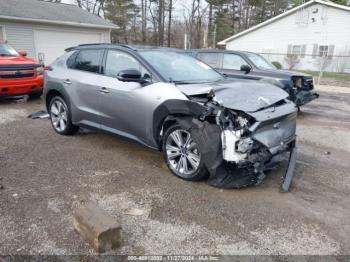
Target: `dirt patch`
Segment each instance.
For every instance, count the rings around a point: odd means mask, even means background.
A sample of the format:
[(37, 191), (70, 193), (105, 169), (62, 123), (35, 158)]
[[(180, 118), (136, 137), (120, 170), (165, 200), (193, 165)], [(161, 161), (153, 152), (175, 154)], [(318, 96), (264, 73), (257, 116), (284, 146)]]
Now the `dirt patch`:
[[(93, 195), (90, 199), (96, 202), (122, 223), (123, 227), (123, 235), (125, 240), (122, 249), (118, 252), (125, 255), (132, 253), (137, 253), (140, 249), (146, 254), (171, 254), (198, 255), (205, 254), (228, 255), (268, 255), (275, 254), (284, 255), (292, 254), (301, 255), (324, 255), (337, 254), (340, 248), (338, 243), (323, 232), (318, 226), (293, 224), (282, 228), (263, 228), (250, 232), (249, 236), (241, 237), (238, 235), (232, 235), (209, 229), (194, 222), (189, 224), (183, 223), (164, 223), (148, 217), (152, 211), (152, 204), (151, 197), (144, 194), (139, 198), (135, 195), (128, 193), (121, 194), (104, 196)], [(146, 210), (144, 217), (126, 215), (124, 211), (128, 207), (132, 207)], [(244, 224), (232, 225), (238, 229), (245, 226)]]
[[(205, 182), (191, 183), (174, 177), (165, 166), (161, 153), (124, 139), (94, 132), (83, 132), (71, 137), (59, 136), (53, 131), (49, 121), (28, 119), (26, 115), (44, 108), (39, 100), (26, 103), (0, 103), (1, 122), (0, 127), (0, 144), (0, 181), (4, 188), (0, 193), (0, 254), (94, 254), (93, 250), (74, 230), (72, 223), (72, 211), (88, 201), (95, 201), (111, 215), (121, 221), (124, 239), (121, 247), (111, 254), (137, 254), (141, 255), (170, 254), (290, 254), (331, 254), (350, 255), (349, 191), (350, 187), (349, 172), (350, 92), (343, 88), (320, 87), (321, 98), (303, 107), (298, 119), (298, 158), (295, 178), (289, 194), (279, 194), (280, 179), (284, 172), (283, 168), (271, 172), (260, 186), (241, 190), (221, 190), (208, 186)], [(129, 210), (142, 210), (135, 214)]]
[(346, 87), (350, 87), (350, 81), (345, 81), (337, 80), (326, 78), (322, 78), (319, 84), (321, 85), (328, 86), (333, 86)]
[(1, 109), (0, 112), (0, 125), (9, 123), (10, 122), (15, 121), (21, 118), (26, 117), (27, 111), (23, 109)]

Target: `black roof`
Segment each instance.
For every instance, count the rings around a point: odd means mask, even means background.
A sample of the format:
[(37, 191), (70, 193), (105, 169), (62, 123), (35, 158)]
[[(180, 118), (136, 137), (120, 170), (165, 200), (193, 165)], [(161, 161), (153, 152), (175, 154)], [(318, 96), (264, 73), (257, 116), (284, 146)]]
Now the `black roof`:
[(236, 53), (247, 54), (252, 53), (254, 52), (245, 51), (235, 50), (231, 50), (212, 48), (205, 48), (201, 49), (193, 49), (183, 50), (186, 52), (192, 52), (199, 53), (203, 52), (220, 53)]
[(121, 44), (101, 43), (93, 43), (91, 44), (84, 44), (77, 46), (68, 48), (64, 51), (71, 51), (77, 49), (86, 49), (94, 47), (105, 48), (123, 48), (135, 51), (148, 50), (157, 50), (174, 51), (178, 52), (181, 50), (180, 49), (164, 47), (151, 46), (133, 45)]

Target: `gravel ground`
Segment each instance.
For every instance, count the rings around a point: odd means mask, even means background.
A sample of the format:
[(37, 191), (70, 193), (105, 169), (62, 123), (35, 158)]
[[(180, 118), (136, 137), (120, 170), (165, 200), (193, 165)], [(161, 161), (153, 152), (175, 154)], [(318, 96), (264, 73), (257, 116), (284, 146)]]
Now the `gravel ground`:
[[(327, 78), (322, 78), (320, 82), (321, 85), (332, 86), (346, 87), (350, 87), (350, 81), (340, 80), (331, 79)], [(316, 81), (318, 77), (315, 77)]]
[[(221, 190), (208, 186), (205, 182), (193, 183), (177, 179), (167, 169), (160, 153), (146, 148), (138, 144), (113, 136), (91, 132), (82, 132), (72, 137), (65, 137), (55, 134), (47, 120), (32, 120), (27, 118), (28, 114), (42, 109), (41, 101), (0, 102), (0, 183), (4, 188), (0, 190), (0, 254), (93, 254), (94, 252), (73, 229), (72, 213), (75, 208), (91, 200), (95, 201), (104, 209), (121, 222), (123, 229), (123, 245), (112, 254), (219, 254), (330, 255), (350, 255), (350, 178), (349, 174), (350, 166), (350, 90), (337, 87), (335, 91), (323, 86), (320, 90), (321, 98), (303, 108), (298, 120), (299, 152), (295, 179), (290, 193), (282, 194), (278, 191), (283, 169), (272, 172), (260, 186), (239, 190)], [(143, 211), (141, 216), (127, 215), (129, 208), (137, 208)]]

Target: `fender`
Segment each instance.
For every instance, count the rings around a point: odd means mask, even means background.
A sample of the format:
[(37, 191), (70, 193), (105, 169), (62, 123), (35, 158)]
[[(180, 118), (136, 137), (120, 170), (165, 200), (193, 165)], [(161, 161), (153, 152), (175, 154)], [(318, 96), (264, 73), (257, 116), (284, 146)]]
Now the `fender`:
[(44, 93), (44, 99), (47, 111), (49, 111), (49, 99), (51, 98), (51, 94), (54, 93), (58, 93), (63, 97), (66, 102), (70, 110), (71, 108), (71, 102), (69, 96), (65, 90), (61, 85), (61, 84), (53, 82), (48, 82), (45, 84)]
[(153, 134), (154, 140), (158, 142), (158, 147), (160, 147), (160, 142), (159, 135), (165, 120), (169, 116), (191, 116), (197, 118), (203, 114), (206, 110), (206, 107), (196, 102), (188, 100), (169, 99), (171, 100), (167, 100), (158, 106), (154, 112), (153, 117)]

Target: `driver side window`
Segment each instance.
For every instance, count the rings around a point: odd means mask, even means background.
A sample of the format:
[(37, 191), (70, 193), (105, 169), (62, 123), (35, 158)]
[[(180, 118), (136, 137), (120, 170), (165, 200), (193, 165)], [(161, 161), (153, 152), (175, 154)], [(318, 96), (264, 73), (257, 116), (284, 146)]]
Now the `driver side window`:
[(242, 65), (248, 65), (248, 64), (241, 56), (234, 54), (224, 54), (223, 61), (223, 69), (229, 69), (236, 70), (240, 70)]
[(128, 54), (120, 51), (113, 50), (109, 50), (107, 54), (105, 70), (105, 75), (113, 77), (116, 77), (120, 71), (126, 70), (129, 69), (135, 69), (140, 71), (142, 75), (148, 73), (144, 67), (134, 58)]

